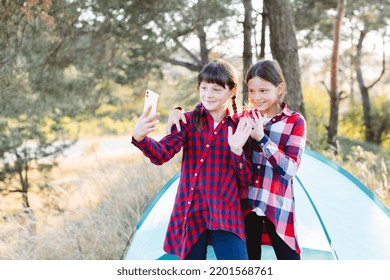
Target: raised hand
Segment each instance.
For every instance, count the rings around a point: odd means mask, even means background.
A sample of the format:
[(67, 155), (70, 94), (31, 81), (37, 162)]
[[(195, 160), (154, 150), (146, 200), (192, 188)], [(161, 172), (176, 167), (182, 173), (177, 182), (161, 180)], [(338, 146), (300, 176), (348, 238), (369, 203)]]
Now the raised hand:
[(232, 152), (238, 155), (241, 155), (243, 150), (242, 148), (248, 139), (251, 133), (252, 129), (252, 124), (250, 118), (246, 117), (242, 117), (244, 118), (241, 118), (235, 131), (233, 135), (232, 131), (232, 127), (228, 127), (228, 142)]
[(145, 110), (142, 114), (138, 119), (133, 129), (133, 137), (137, 142), (142, 140), (147, 134), (156, 130), (156, 126), (159, 122), (159, 120), (157, 119), (160, 115), (160, 113), (157, 113), (149, 115), (152, 107), (150, 104)]
[(253, 110), (252, 114), (253, 118), (251, 121), (253, 128), (253, 129), (251, 132), (251, 137), (257, 141), (259, 141), (263, 138), (264, 134), (263, 118), (259, 110)]
[(180, 120), (184, 122), (182, 123), (187, 123), (186, 120), (185, 116), (183, 112), (177, 109), (175, 109), (171, 111), (167, 122), (166, 130), (166, 134), (170, 134), (172, 128), (174, 124), (179, 132), (181, 130), (180, 121)]

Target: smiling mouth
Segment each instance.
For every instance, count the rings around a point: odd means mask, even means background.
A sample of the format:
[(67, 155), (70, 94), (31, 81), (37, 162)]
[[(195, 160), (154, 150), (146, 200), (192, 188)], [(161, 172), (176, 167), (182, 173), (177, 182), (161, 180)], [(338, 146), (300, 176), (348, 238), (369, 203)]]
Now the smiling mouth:
[(255, 107), (259, 107), (263, 105), (264, 104), (266, 103), (264, 102), (252, 102)]

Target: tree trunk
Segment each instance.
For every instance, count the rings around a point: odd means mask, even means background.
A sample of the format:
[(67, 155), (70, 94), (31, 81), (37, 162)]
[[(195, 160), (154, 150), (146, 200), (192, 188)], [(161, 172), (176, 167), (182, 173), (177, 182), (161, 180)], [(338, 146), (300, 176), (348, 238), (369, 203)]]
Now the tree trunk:
[(327, 143), (338, 151), (337, 139), (338, 131), (339, 108), (340, 98), (340, 94), (337, 87), (338, 69), (339, 46), (340, 38), (340, 28), (342, 19), (344, 15), (345, 7), (346, 0), (338, 0), (338, 10), (334, 27), (333, 49), (332, 53), (331, 70), (331, 77), (329, 94), (330, 96), (330, 111), (328, 131), (328, 136)]
[(19, 164), (18, 169), (18, 173), (22, 190), (21, 188), (22, 200), (22, 204), (24, 212), (26, 215), (26, 226), (28, 230), (30, 235), (32, 236), (36, 235), (36, 222), (37, 220), (35, 215), (34, 212), (30, 206), (28, 196), (28, 190), (30, 186), (29, 183), (28, 178), (28, 174), (29, 168), (28, 163), (23, 164), (23, 159), (22, 161), (20, 155), (16, 154), (18, 159)]
[(273, 57), (278, 61), (282, 69), (287, 85), (287, 90), (286, 101), (290, 108), (305, 115), (304, 104), (301, 85), (301, 78), (299, 60), (297, 42), (295, 35), (295, 29), (293, 17), (293, 11), (291, 5), (290, 0), (263, 0), (268, 13), (268, 19), (270, 31), (270, 44)]
[[(23, 169), (23, 163), (21, 159), (19, 159), (18, 164), (18, 173), (21, 186), (22, 201), (22, 205), (24, 209), (26, 209), (30, 208), (30, 206), (28, 198), (28, 191), (29, 187), (28, 176), (28, 164), (26, 163)], [(25, 176), (23, 176), (23, 171), (25, 174)]]
[(261, 35), (260, 49), (260, 53), (258, 58), (259, 60), (264, 58), (265, 56), (265, 46), (266, 42), (265, 41), (266, 35), (265, 37), (266, 32), (267, 20), (267, 12), (266, 7), (267, 6), (263, 5), (262, 18)]
[(207, 38), (206, 34), (204, 30), (204, 25), (205, 21), (204, 16), (206, 13), (206, 6), (203, 0), (199, 0), (198, 3), (198, 17), (196, 26), (196, 30), (200, 43), (200, 52), (202, 67), (208, 63), (209, 62), (209, 58), (208, 56), (209, 50), (207, 47)]
[[(243, 33), (244, 37), (243, 42), (243, 77), (247, 76), (246, 75), (247, 71), (252, 64), (252, 44), (251, 40), (252, 36), (252, 13), (253, 9), (252, 4), (252, 0), (242, 0), (245, 11), (245, 15), (243, 25)], [(248, 92), (247, 85), (244, 78), (243, 83), (242, 89), (243, 97), (242, 105), (246, 104), (248, 100)]]
[(380, 75), (371, 85), (367, 86), (365, 85), (361, 66), (361, 57), (363, 42), (367, 32), (366, 30), (362, 30), (360, 34), (357, 46), (356, 59), (355, 57), (356, 74), (362, 99), (363, 111), (364, 116), (365, 136), (365, 141), (368, 142), (375, 143), (381, 145), (381, 133), (384, 132), (380, 129), (375, 129), (372, 122), (371, 111), (371, 105), (369, 93), (369, 89), (375, 85), (381, 79), (385, 72), (385, 54), (383, 54), (383, 59), (382, 70)]
[(362, 99), (363, 112), (365, 131), (365, 140), (368, 142), (373, 142), (373, 137), (374, 137), (372, 129), (371, 112), (371, 105), (367, 87), (365, 85), (362, 72), (361, 65), (361, 59), (362, 47), (364, 39), (366, 35), (366, 31), (364, 29), (360, 34), (357, 46), (356, 58), (355, 63), (356, 61), (356, 74), (360, 92)]

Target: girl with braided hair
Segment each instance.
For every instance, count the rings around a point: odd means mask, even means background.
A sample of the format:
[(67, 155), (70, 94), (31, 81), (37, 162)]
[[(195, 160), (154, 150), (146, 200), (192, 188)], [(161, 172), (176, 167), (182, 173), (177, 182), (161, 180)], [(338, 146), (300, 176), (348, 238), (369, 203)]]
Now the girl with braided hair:
[(243, 118), (237, 123), (237, 118), (233, 118), (228, 108), (229, 98), (232, 102), (235, 109), (235, 96), (237, 92), (238, 78), (237, 72), (231, 64), (223, 60), (214, 60), (203, 67), (198, 76), (197, 90), (201, 101), (192, 111), (185, 113), (186, 123), (182, 123), (179, 128), (173, 128), (172, 132), (157, 142), (146, 135), (156, 128), (158, 113), (147, 116), (150, 108), (145, 111), (139, 118), (133, 130), (132, 143), (136, 146), (150, 159), (152, 163), (160, 165), (169, 160), (183, 148), (180, 180), (164, 243), (164, 251), (176, 255), (181, 259), (206, 259), (208, 243), (212, 245), (217, 259), (248, 259), (245, 238), (245, 230), (240, 201), (240, 188), (246, 188), (252, 182), (252, 170), (251, 163), (243, 152), (243, 146), (247, 141), (252, 130), (251, 119)]

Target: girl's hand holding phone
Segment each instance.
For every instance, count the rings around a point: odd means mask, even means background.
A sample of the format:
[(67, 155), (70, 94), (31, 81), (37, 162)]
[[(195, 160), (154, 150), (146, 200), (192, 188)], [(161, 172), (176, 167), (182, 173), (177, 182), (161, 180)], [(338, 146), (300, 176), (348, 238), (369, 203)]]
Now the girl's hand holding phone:
[(150, 104), (149, 106), (145, 108), (144, 112), (142, 114), (138, 119), (133, 129), (133, 138), (138, 142), (142, 140), (146, 135), (156, 130), (156, 126), (159, 122), (158, 118), (160, 115), (160, 113), (157, 113), (151, 114), (152, 107)]

